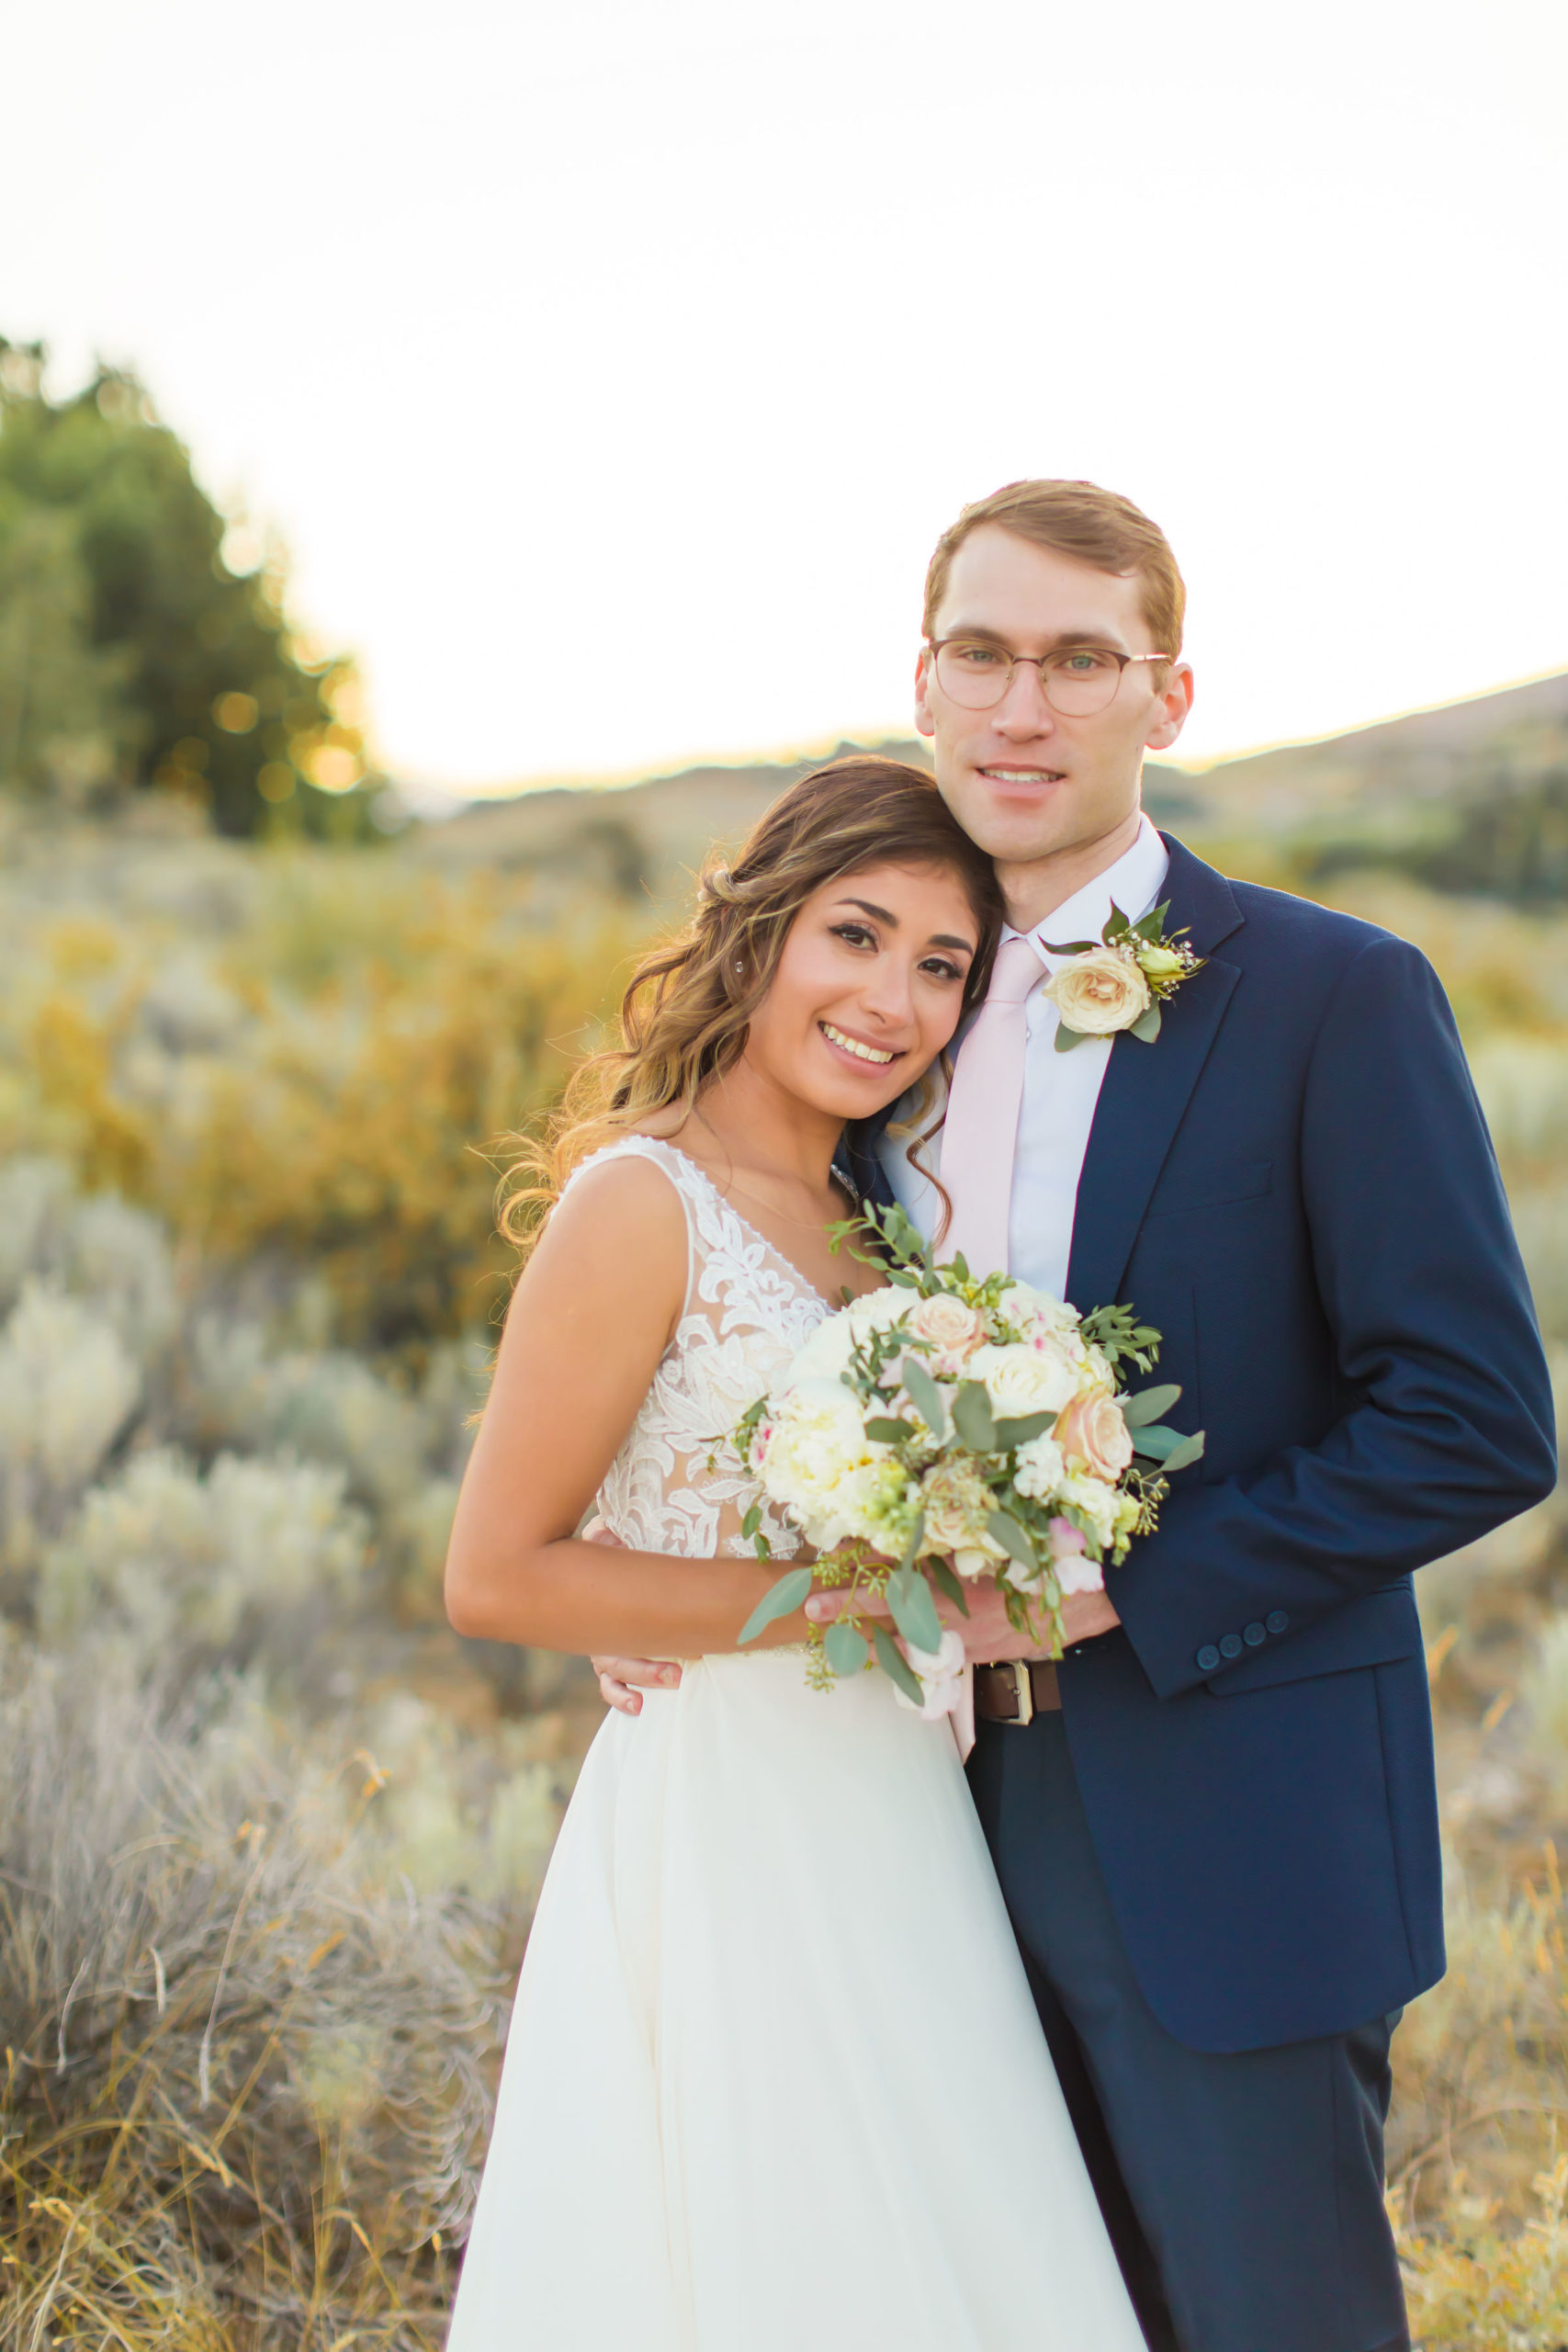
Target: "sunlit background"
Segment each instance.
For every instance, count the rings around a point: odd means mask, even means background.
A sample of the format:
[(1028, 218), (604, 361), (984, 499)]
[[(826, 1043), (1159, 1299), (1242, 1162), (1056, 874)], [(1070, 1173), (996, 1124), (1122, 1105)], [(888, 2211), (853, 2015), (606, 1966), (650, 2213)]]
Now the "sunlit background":
[[(1450, 998), (1492, 1135), (1568, 1422), (1568, 505), (1565, 491), (1568, 14), (1561, 0), (1100, 7), (793, 0), (791, 7), (271, 0), (38, 1), (0, 22), (0, 2348), (114, 2343), (125, 2352), (441, 2352), (519, 1959), (558, 1820), (603, 1711), (588, 1660), (455, 1635), (442, 1608), (442, 1560), (516, 1257), (494, 1233), (495, 1173), (611, 1023), (634, 959), (691, 905), (693, 871), (768, 808), (808, 751), (903, 736), (930, 546), (964, 502), (1022, 473), (1089, 474), (1130, 492), (1169, 529), (1191, 582), (1197, 774), (1150, 767), (1147, 805), (1213, 865), (1385, 926), (1427, 952)], [(1568, 2335), (1568, 1487), (1419, 1578), (1450, 1898), (1449, 1976), (1410, 2011), (1396, 2043), (1389, 2192), (1423, 2352), (1549, 2352)], [(566, 776), (626, 789), (519, 792)]]
[(978, 9), (907, 0), (795, 0), (786, 12), (685, 0), (664, 6), (277, 0), (264, 12), (189, 0), (83, 1), (12, 17), (0, 173), (0, 332), (49, 340), (57, 390), (85, 378), (96, 354), (136, 365), (224, 506), (288, 543), (297, 613), (361, 662), (378, 755), (394, 774), (468, 792), (906, 729), (921, 574), (932, 539), (962, 503), (1022, 473), (1088, 474), (1127, 492), (1168, 527), (1188, 573), (1201, 695), (1183, 749), (1195, 758), (1326, 731), (1561, 667), (1568, 659), (1564, 438), (1567, 13), (1551, 0), (1259, 7), (1251, 0), (1086, 10), (1007, 0)]

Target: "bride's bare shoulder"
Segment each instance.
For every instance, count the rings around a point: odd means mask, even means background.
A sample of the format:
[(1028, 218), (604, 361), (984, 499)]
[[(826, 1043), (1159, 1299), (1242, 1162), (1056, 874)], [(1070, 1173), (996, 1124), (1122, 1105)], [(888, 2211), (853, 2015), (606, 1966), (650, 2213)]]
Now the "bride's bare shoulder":
[[(671, 1172), (658, 1154), (609, 1148), (582, 1164), (571, 1178), (551, 1216), (540, 1246), (589, 1247), (624, 1263), (636, 1261), (646, 1277), (659, 1262), (684, 1268), (687, 1245), (685, 1214)], [(635, 1261), (622, 1254), (635, 1251)]]

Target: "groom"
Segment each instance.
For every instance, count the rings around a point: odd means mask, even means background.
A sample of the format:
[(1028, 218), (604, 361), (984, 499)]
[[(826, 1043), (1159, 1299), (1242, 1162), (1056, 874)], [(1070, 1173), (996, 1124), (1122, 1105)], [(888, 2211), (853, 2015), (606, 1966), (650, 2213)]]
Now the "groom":
[[(1159, 1522), (1100, 1593), (1070, 1597), (1062, 1664), (1029, 1662), (999, 1604), (977, 1604), (964, 1634), (977, 1668), (973, 1789), (1066, 2097), (1149, 2341), (1162, 2352), (1395, 2352), (1409, 2342), (1382, 2177), (1391, 2036), (1401, 2007), (1442, 1973), (1440, 1871), (1427, 1679), (1411, 1575), (1543, 1498), (1554, 1481), (1551, 1388), (1497, 1172), (1446, 1000), (1417, 951), (1361, 922), (1218, 875), (1141, 815), (1143, 754), (1175, 742), (1190, 703), (1180, 575), (1163, 533), (1127, 501), (1085, 482), (1028, 481), (968, 507), (940, 542), (929, 570), (916, 708), (944, 798), (997, 864), (1010, 917), (987, 1002), (959, 1052), (941, 1156), (953, 1246), (1086, 1308), (1123, 1300), (1165, 1335), (1157, 1378), (1181, 1383), (1180, 1426), (1207, 1429), (1204, 1460), (1177, 1475)], [(1041, 992), (1067, 944), (1098, 940), (1113, 903), (1134, 922), (1162, 902), (1203, 964), (1175, 990), (1153, 1041), (1127, 1032), (1057, 1049), (1058, 1008)], [(850, 1138), (859, 1188), (934, 1227), (941, 1202), (886, 1134)]]

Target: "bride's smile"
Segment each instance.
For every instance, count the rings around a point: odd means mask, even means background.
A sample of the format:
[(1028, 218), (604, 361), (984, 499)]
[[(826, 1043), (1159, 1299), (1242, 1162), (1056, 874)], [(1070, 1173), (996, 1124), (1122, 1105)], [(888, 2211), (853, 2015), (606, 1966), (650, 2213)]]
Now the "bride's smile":
[(828, 882), (805, 900), (785, 942), (767, 993), (751, 1018), (744, 1057), (750, 1078), (836, 1123), (865, 1117), (905, 1091), (952, 1040), (964, 1006), (965, 981), (979, 947), (979, 929), (961, 879), (950, 869), (886, 864)]

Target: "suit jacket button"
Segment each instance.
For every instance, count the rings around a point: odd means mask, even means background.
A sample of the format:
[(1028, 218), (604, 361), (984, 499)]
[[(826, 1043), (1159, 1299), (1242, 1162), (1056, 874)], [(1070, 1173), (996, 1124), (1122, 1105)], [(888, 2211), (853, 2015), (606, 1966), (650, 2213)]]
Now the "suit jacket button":
[(1279, 1634), (1286, 1630), (1290, 1621), (1286, 1611), (1277, 1609), (1269, 1613), (1265, 1621), (1266, 1631), (1271, 1634)]
[(1267, 1637), (1264, 1624), (1259, 1622), (1254, 1622), (1244, 1628), (1244, 1640), (1248, 1646), (1257, 1646), (1264, 1643)]
[(1219, 1646), (1224, 1657), (1228, 1659), (1234, 1659), (1241, 1655), (1243, 1645), (1241, 1637), (1233, 1633), (1223, 1637)]
[(1211, 1673), (1218, 1668), (1221, 1661), (1219, 1649), (1212, 1645), (1206, 1645), (1197, 1652), (1196, 1663), (1201, 1671), (1205, 1674)]

